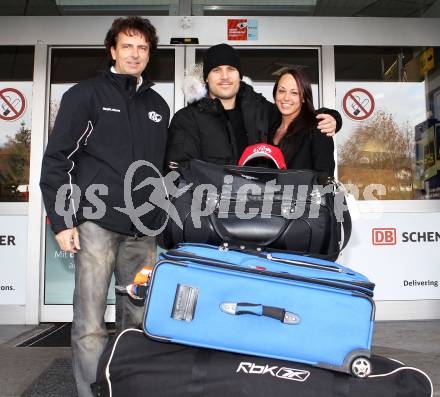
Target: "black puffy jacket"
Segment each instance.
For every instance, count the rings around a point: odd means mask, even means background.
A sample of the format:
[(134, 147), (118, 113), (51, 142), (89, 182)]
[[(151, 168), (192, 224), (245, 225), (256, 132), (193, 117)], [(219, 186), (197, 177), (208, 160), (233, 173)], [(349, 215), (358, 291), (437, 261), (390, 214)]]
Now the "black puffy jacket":
[[(85, 220), (83, 207), (92, 207), (83, 193), (92, 184), (102, 184), (108, 187), (108, 193), (99, 195), (106, 208), (104, 217), (92, 220), (108, 230), (130, 235), (139, 234), (128, 215), (114, 208), (126, 208), (124, 196), (124, 178), (129, 167), (135, 160), (147, 160), (162, 172), (169, 119), (169, 108), (163, 98), (151, 88), (153, 84), (143, 75), (143, 84), (136, 90), (137, 79), (133, 76), (118, 74), (107, 71), (102, 76), (78, 83), (66, 92), (63, 96), (53, 130), (49, 138), (43, 160), (40, 185), (47, 213), (55, 234), (69, 227), (64, 218), (55, 211), (55, 203), (57, 191), (61, 186), (75, 184), (79, 186), (81, 193), (79, 202), (73, 203), (76, 211), (73, 227)], [(131, 188), (148, 177), (158, 175), (144, 165), (135, 172)], [(145, 188), (135, 192), (130, 191), (134, 209), (145, 202)], [(150, 211), (141, 218), (141, 222), (148, 227), (154, 223), (156, 216), (155, 211)]]
[[(179, 110), (172, 119), (169, 130), (166, 159), (167, 165), (171, 162), (182, 164), (192, 159), (198, 159), (221, 165), (230, 164), (237, 164), (241, 154), (237, 149), (237, 144), (231, 124), (219, 99), (212, 99), (207, 96)], [(262, 142), (267, 142), (268, 133), (275, 130), (279, 125), (281, 118), (276, 106), (264, 98), (262, 94), (255, 92), (252, 87), (242, 81), (237, 96), (237, 105), (241, 110), (246, 131), (249, 145)], [(321, 107), (316, 113), (329, 113), (337, 120), (337, 131), (341, 128), (342, 122), (339, 112)]]

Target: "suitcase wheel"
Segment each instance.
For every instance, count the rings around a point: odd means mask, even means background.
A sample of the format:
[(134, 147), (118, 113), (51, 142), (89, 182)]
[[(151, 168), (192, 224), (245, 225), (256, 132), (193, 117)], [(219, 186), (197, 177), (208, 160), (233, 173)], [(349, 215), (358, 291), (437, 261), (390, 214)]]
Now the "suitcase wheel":
[(351, 371), (353, 375), (359, 378), (364, 378), (370, 375), (371, 371), (371, 363), (369, 359), (361, 356), (354, 359), (351, 364)]

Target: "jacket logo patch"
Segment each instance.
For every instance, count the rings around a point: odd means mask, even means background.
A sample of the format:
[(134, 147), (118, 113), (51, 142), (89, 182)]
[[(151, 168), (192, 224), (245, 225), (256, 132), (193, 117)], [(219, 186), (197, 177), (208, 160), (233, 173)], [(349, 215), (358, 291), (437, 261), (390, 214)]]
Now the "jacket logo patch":
[(162, 116), (154, 111), (149, 111), (148, 114), (149, 119), (157, 123), (158, 123), (162, 120)]
[(102, 110), (106, 111), (115, 112), (121, 112), (120, 109), (113, 108), (107, 107), (102, 107)]

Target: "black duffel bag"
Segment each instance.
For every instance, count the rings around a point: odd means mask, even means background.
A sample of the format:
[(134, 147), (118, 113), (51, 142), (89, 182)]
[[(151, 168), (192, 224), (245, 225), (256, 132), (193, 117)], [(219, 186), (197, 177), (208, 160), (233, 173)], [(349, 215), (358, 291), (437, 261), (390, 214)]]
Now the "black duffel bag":
[(168, 249), (182, 242), (204, 243), (218, 245), (225, 243), (257, 246), (319, 256), (332, 260), (337, 258), (341, 250), (347, 244), (351, 231), (351, 220), (345, 204), (344, 193), (340, 192), (334, 180), (311, 170), (282, 170), (256, 167), (228, 166), (217, 165), (198, 160), (191, 160), (185, 168), (179, 169), (181, 176), (178, 183), (178, 191), (171, 195), (170, 217), (158, 243)]
[(99, 362), (96, 383), (92, 386), (95, 396), (104, 397), (177, 397), (222, 397), (226, 396), (243, 397), (247, 396), (258, 397), (278, 396), (325, 397), (426, 397), (432, 396), (432, 384), (428, 376), (416, 368), (406, 367), (402, 364), (387, 358), (373, 355), (371, 359), (373, 373), (367, 378), (356, 378), (350, 375), (297, 363), (279, 360), (190, 347), (171, 343), (164, 343), (151, 340), (140, 330), (129, 329), (125, 331), (112, 343), (107, 346)]

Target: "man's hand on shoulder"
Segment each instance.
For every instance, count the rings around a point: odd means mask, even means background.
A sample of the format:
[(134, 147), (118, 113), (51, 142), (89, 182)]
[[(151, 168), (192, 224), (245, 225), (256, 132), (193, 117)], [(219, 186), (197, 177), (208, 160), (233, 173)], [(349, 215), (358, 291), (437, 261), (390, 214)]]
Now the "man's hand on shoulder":
[(79, 249), (80, 251), (79, 235), (76, 227), (64, 230), (58, 233), (55, 238), (61, 250), (73, 253), (76, 253)]
[(319, 113), (321, 114), (317, 114), (316, 118), (318, 122), (317, 128), (321, 131), (320, 132), (325, 134), (330, 137), (334, 136), (336, 133), (336, 121), (334, 117), (329, 114), (323, 113)]

